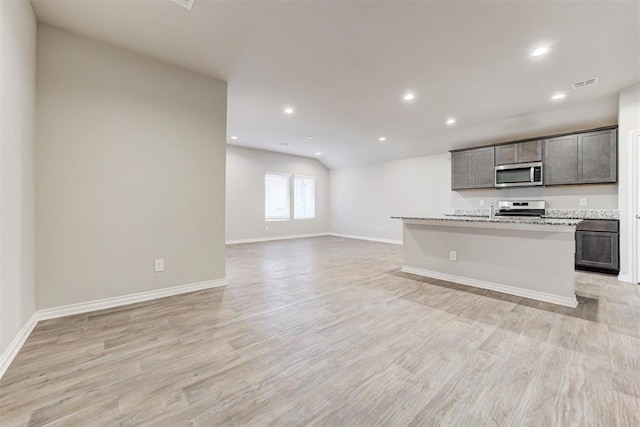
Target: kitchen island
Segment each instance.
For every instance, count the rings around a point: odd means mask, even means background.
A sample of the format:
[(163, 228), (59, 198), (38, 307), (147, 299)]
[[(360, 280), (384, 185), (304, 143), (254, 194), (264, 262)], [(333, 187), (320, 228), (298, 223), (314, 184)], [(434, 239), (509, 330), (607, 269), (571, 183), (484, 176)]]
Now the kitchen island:
[(495, 218), (443, 216), (439, 217), (391, 217), (403, 221), (403, 271), (409, 273), (448, 281), (570, 307), (576, 307), (574, 262), (575, 250), (575, 229), (580, 220), (572, 219), (524, 218), (500, 217)]

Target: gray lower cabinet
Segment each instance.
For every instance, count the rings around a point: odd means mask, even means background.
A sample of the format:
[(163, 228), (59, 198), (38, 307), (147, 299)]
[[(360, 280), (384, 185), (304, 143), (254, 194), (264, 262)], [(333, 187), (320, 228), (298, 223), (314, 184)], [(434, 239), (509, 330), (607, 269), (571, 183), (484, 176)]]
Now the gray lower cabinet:
[(452, 169), (452, 190), (483, 188), (494, 188), (494, 167), (495, 163), (494, 154), (494, 147), (484, 147), (486, 148), (473, 149), (455, 152), (451, 153)]
[(576, 246), (575, 263), (576, 269), (592, 271), (597, 271), (615, 274), (619, 273), (619, 221), (603, 220), (584, 220), (576, 228)]
[(545, 185), (583, 184), (602, 183), (615, 183), (617, 179), (617, 133), (614, 129), (583, 133), (554, 138), (546, 140), (544, 153)]

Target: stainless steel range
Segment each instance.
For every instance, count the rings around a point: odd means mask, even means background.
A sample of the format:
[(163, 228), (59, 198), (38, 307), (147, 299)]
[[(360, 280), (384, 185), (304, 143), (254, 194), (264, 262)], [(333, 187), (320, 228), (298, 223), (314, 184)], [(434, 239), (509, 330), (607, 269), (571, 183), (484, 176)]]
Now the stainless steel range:
[(499, 201), (495, 216), (507, 216), (530, 217), (540, 217), (545, 215), (546, 211), (546, 202), (541, 200), (535, 200), (517, 201)]

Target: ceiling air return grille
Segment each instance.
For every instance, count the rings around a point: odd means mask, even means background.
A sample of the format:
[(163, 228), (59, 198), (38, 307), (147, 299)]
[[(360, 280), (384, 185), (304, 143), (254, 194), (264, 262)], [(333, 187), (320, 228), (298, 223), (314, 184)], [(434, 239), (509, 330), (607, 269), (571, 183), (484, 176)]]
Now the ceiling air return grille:
[(574, 90), (581, 89), (585, 87), (596, 85), (598, 84), (598, 78), (593, 78), (587, 80), (573, 83), (572, 88)]
[(181, 6), (189, 10), (191, 10), (195, 2), (195, 0), (170, 0), (173, 2), (180, 6)]

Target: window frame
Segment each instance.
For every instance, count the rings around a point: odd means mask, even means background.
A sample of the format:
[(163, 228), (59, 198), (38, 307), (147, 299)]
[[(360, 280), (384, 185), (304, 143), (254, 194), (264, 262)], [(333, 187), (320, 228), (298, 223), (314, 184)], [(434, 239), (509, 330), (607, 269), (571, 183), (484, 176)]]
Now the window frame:
[[(317, 178), (314, 176), (298, 174), (294, 174), (292, 182), (293, 197), (291, 199), (293, 209), (293, 220), (311, 220), (317, 218), (317, 212), (316, 208), (317, 202)], [(307, 217), (308, 216), (300, 217), (296, 217), (295, 208), (296, 197), (295, 190), (295, 184), (296, 178), (307, 179), (313, 179), (313, 197), (314, 201), (313, 208), (313, 216)]]
[[(285, 173), (277, 172), (272, 172), (266, 171), (263, 178), (264, 186), (264, 201), (263, 205), (264, 207), (264, 218), (265, 222), (282, 221), (290, 221), (292, 218), (292, 207), (293, 199), (292, 195), (293, 175)], [(268, 176), (273, 176), (286, 177), (288, 181), (287, 189), (287, 193), (288, 217), (273, 217), (271, 218), (267, 217), (267, 188), (266, 190), (267, 180)]]

